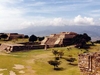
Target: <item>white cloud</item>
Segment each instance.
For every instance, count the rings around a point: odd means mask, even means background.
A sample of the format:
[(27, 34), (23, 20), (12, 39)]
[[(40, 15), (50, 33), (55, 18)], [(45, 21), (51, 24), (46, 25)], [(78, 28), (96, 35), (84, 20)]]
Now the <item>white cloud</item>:
[[(21, 15), (23, 11), (22, 10), (21, 8), (14, 7), (14, 5), (13, 4), (15, 4), (24, 0), (0, 0), (0, 15), (1, 17), (7, 18), (7, 17), (15, 17)], [(12, 5), (11, 7), (10, 5)], [(11, 4), (8, 3), (11, 3)], [(10, 6), (10, 7), (9, 6)]]
[(17, 29), (18, 28), (19, 30), (20, 26), (20, 23), (24, 21), (25, 20), (22, 16), (22, 14), (25, 13), (21, 10), (23, 9), (11, 7), (7, 6), (8, 3), (12, 4), (12, 5), (19, 2), (24, 1), (22, 0), (0, 0), (0, 26), (1, 30), (6, 30)]
[(100, 13), (100, 9), (96, 10), (92, 10), (91, 12), (96, 13)]
[(61, 26), (66, 24), (64, 19), (60, 18), (54, 18), (54, 19), (50, 21), (50, 25), (59, 26), (60, 25)]
[[(20, 25), (24, 25), (21, 27), (25, 28), (27, 28), (29, 26), (49, 26), (47, 25), (52, 26), (59, 26), (72, 25), (95, 25), (96, 24), (94, 20), (92, 19), (94, 18), (86, 17), (82, 17), (79, 15), (77, 16), (73, 19), (67, 19), (58, 17), (60, 18), (44, 18), (40, 17), (40, 19), (38, 16), (39, 20), (37, 19), (38, 20), (34, 19), (33, 20), (26, 22), (25, 22)], [(23, 26), (24, 26), (25, 27), (23, 27)]]
[(0, 8), (2, 9), (0, 12), (0, 16), (4, 18), (6, 18), (11, 17), (9, 18), (13, 17), (14, 18), (20, 16), (23, 12), (19, 9), (14, 8), (10, 8), (6, 9), (8, 8), (2, 8), (4, 9)]
[(81, 17), (81, 15), (77, 15), (79, 16), (75, 17), (74, 21), (76, 25), (94, 25), (95, 23), (94, 24), (94, 19), (89, 17)]
[[(23, 30), (23, 28), (26, 28), (30, 26), (64, 26), (65, 25), (67, 20), (66, 19), (58, 18), (48, 18), (38, 17), (39, 19), (34, 19), (33, 17), (33, 20), (24, 22), (21, 24)], [(37, 18), (37, 17), (36, 17), (36, 18)]]
[(44, 2), (34, 2), (36, 3), (27, 4), (27, 6), (41, 6), (47, 4)]
[(25, 21), (20, 24), (20, 29), (23, 29), (28, 27), (34, 25), (34, 22)]
[(4, 3), (4, 4), (8, 3), (15, 4), (13, 3), (18, 3), (23, 1), (25, 0), (0, 0), (0, 4)]
[[(86, 5), (89, 5), (84, 3), (83, 5), (79, 4), (72, 3), (74, 4), (60, 5), (54, 6), (54, 3), (52, 8), (52, 5), (48, 2), (43, 2), (35, 1), (35, 3), (26, 3), (24, 4), (24, 0), (0, 0), (0, 26), (1, 30), (5, 30), (20, 29), (26, 28), (30, 26), (45, 26), (49, 25), (56, 26), (73, 25), (93, 25), (100, 24), (99, 21), (97, 24), (92, 17), (83, 17), (80, 15), (79, 15), (74, 18), (73, 16), (73, 19), (64, 18), (60, 17), (56, 17), (56, 12), (59, 15), (65, 15), (65, 16), (69, 14), (65, 13), (67, 14), (58, 13), (61, 11), (71, 11), (79, 9), (88, 6)], [(94, 12), (99, 12), (100, 10), (96, 10), (92, 12), (96, 13)], [(65, 2), (63, 1), (59, 1), (58, 4)], [(35, 8), (34, 6), (38, 7), (38, 5), (40, 9)], [(21, 3), (19, 2), (23, 2), (24, 5), (21, 5)], [(45, 18), (45, 14), (43, 13), (47, 13), (46, 16)], [(53, 17), (52, 14), (55, 14)], [(18, 3), (20, 4), (16, 5)], [(26, 6), (29, 5), (29, 7)], [(8, 5), (11, 4), (10, 6)], [(19, 5), (20, 5), (22, 6), (18, 6)], [(43, 15), (41, 16), (38, 15)], [(47, 16), (49, 15), (50, 17)], [(77, 0), (79, 1), (81, 0)], [(29, 8), (30, 7), (32, 8)], [(38, 13), (40, 14), (37, 14)], [(42, 13), (44, 14), (41, 14)], [(30, 16), (31, 15), (33, 16)], [(51, 18), (52, 17), (54, 18)]]
[(47, 25), (52, 26), (58, 26), (73, 25), (94, 25), (95, 23), (93, 20), (93, 18), (83, 17), (83, 18), (80, 16), (75, 17), (74, 19), (70, 19), (58, 18), (50, 18), (36, 17), (38, 19), (35, 19), (35, 17), (30, 19), (31, 18), (24, 18), (20, 17), (16, 18), (12, 19), (14, 18), (8, 19), (4, 20), (6, 19), (1, 20), (1, 21), (0, 25), (4, 25), (1, 27), (6, 26), (5, 30), (10, 29), (8, 30), (13, 29), (22, 29), (32, 26), (49, 26)]

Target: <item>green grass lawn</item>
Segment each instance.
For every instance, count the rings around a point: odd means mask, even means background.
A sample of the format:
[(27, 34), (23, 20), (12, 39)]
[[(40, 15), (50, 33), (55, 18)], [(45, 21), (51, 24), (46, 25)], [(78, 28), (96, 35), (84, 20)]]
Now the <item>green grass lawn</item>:
[[(4, 73), (2, 74), (5, 75), (9, 75), (10, 70), (11, 71), (13, 71), (17, 74), (15, 75), (80, 75), (80, 71), (78, 67), (78, 65), (77, 67), (78, 61), (78, 54), (82, 53), (86, 50), (83, 49), (71, 48), (72, 49), (68, 51), (66, 47), (62, 47), (57, 48), (53, 48), (53, 49), (58, 50), (63, 50), (64, 52), (64, 56), (62, 57), (67, 58), (71, 55), (73, 55), (71, 56), (77, 59), (77, 61), (76, 61), (73, 63), (77, 65), (72, 65), (68, 64), (70, 63), (64, 59), (60, 59), (61, 61), (61, 65), (58, 66), (63, 69), (59, 70), (58, 71), (53, 69), (53, 66), (49, 65), (47, 61), (52, 60), (50, 59), (54, 59), (54, 55), (52, 53), (52, 48), (51, 48), (47, 50), (39, 49), (41, 50), (33, 50), (25, 51), (15, 52), (8, 54), (1, 54), (0, 57), (0, 69), (5, 69), (7, 69), (2, 71), (0, 70), (0, 74)], [(91, 52), (99, 51), (98, 50), (100, 45), (95, 45), (97, 46), (93, 46), (88, 50)], [(22, 69), (15, 69), (13, 68), (15, 64), (23, 65), (25, 67)], [(19, 73), (22, 71), (24, 71), (24, 73)]]
[(29, 42), (29, 40), (24, 38), (22, 39), (16, 39), (9, 41), (0, 40), (0, 43), (20, 43)]

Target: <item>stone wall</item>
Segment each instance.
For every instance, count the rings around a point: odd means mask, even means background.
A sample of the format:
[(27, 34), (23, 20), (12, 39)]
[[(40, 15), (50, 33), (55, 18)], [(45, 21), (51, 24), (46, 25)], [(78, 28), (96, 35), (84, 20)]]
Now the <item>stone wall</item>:
[(12, 52), (19, 51), (27, 50), (38, 49), (44, 49), (46, 47), (43, 45), (36, 46), (32, 45), (28, 46), (30, 45), (26, 46), (13, 46), (13, 48)]
[(36, 46), (32, 45), (33, 46), (29, 45), (31, 46), (11, 46), (7, 49), (5, 50), (13, 52), (18, 51), (28, 50), (37, 49), (44, 49), (45, 46), (43, 45)]
[(40, 49), (44, 49), (45, 47), (45, 45), (29, 45), (17, 44), (1, 44), (0, 47), (0, 51), (3, 51), (8, 53), (18, 51), (29, 50)]
[(78, 65), (80, 69), (81, 73), (81, 75), (100, 75), (100, 52), (96, 52), (94, 53), (90, 53), (80, 54), (79, 57), (79, 64)]

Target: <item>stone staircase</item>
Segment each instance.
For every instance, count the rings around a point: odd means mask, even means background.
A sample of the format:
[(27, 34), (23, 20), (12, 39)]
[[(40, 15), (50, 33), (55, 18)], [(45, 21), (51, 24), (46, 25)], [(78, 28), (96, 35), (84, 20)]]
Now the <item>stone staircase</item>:
[(55, 41), (56, 43), (56, 38), (54, 36), (53, 38), (49, 38), (47, 42), (45, 43), (48, 45), (54, 45)]

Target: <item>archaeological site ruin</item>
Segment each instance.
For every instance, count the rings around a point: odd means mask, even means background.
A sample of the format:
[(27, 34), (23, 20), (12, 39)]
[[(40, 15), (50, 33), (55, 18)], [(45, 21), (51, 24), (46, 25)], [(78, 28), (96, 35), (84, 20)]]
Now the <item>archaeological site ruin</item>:
[(100, 75), (100, 52), (96, 52), (92, 53), (89, 53), (79, 54), (79, 64), (78, 65), (80, 69), (81, 73), (80, 75)]
[(62, 46), (70, 45), (72, 43), (70, 42), (71, 40), (72, 39), (78, 34), (74, 32), (62, 32), (58, 34), (52, 34), (49, 36), (45, 37), (45, 38), (41, 43), (41, 45), (48, 45), (49, 47), (53, 46), (52, 47), (59, 45), (57, 46), (61, 46), (64, 45)]
[(8, 43), (4, 43), (0, 44), (0, 52), (4, 52), (8, 53), (18, 51), (28, 50), (37, 49), (44, 49), (44, 45), (34, 45), (32, 44), (30, 45), (26, 44), (28, 45), (22, 44), (12, 44), (14, 43), (10, 44), (12, 43), (6, 44)]

